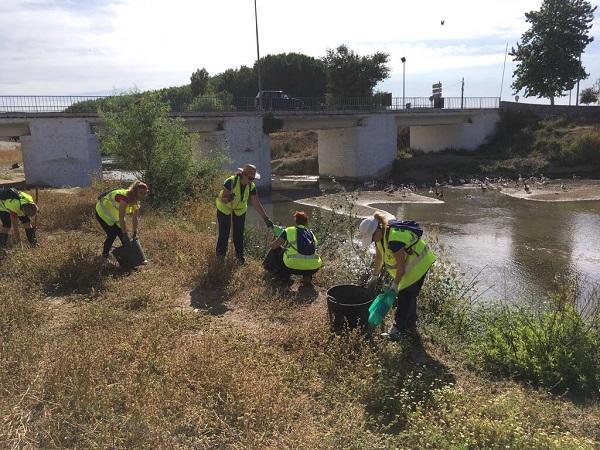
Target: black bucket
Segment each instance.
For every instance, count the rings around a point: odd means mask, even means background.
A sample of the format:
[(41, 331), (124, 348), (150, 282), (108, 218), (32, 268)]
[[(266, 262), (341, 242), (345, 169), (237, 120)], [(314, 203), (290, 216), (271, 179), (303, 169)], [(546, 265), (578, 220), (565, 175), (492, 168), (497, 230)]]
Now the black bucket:
[(128, 243), (114, 249), (112, 252), (121, 267), (125, 269), (131, 269), (143, 264), (146, 259), (138, 239), (134, 239)]
[(363, 333), (367, 329), (369, 314), (369, 308), (373, 301), (372, 293), (367, 289), (361, 286), (355, 285), (340, 285), (330, 288), (327, 292), (328, 311), (331, 329), (337, 333), (346, 329), (352, 329), (359, 328)]

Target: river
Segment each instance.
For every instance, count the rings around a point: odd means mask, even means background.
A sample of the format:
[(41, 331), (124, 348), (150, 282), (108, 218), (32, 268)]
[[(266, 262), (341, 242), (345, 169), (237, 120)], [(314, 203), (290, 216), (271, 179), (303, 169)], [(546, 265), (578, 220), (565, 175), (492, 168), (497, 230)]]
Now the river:
[[(530, 201), (511, 197), (496, 191), (453, 189), (445, 189), (444, 204), (380, 204), (372, 206), (388, 211), (398, 218), (415, 220), (422, 224), (427, 234), (436, 234), (448, 257), (469, 278), (476, 277), (478, 291), (483, 299), (512, 301), (538, 298), (552, 289), (554, 277), (558, 274), (570, 272), (579, 274), (581, 280), (579, 296), (584, 298), (600, 285), (600, 201), (582, 201), (554, 203)], [(268, 194), (261, 194), (261, 198), (276, 220), (284, 224), (290, 224), (292, 210), (299, 209), (310, 211), (314, 208), (293, 202), (300, 198), (318, 195), (317, 188), (307, 188), (302, 190), (278, 190)]]

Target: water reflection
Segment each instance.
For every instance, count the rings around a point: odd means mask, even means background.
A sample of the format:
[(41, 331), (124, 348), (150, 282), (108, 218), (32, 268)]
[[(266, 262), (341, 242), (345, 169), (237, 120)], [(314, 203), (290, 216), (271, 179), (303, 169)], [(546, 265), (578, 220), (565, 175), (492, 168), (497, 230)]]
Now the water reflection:
[[(435, 232), (446, 249), (449, 258), (458, 265), (467, 276), (478, 274), (478, 288), (486, 293), (482, 297), (489, 299), (535, 298), (551, 289), (555, 275), (574, 270), (580, 274), (585, 284), (583, 293), (589, 291), (592, 285), (600, 282), (600, 202), (571, 202), (549, 203), (520, 200), (492, 191), (447, 189), (445, 193), (444, 204), (380, 204), (375, 206), (401, 218), (418, 220), (429, 233)], [(317, 189), (311, 191), (275, 192), (268, 196), (262, 195), (263, 201), (271, 206), (274, 218), (288, 224), (292, 210), (298, 209), (310, 210), (313, 208), (292, 203), (295, 199), (318, 195)]]

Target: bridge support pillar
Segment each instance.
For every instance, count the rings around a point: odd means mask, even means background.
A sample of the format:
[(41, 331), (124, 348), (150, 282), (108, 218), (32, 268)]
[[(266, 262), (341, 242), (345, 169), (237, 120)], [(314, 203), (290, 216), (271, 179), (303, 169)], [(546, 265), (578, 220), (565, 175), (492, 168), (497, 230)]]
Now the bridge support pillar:
[(411, 148), (425, 151), (426, 152), (434, 152), (446, 149), (455, 149), (476, 150), (495, 130), (500, 117), (498, 111), (483, 111), (472, 116), (470, 120), (462, 123), (419, 126), (410, 125), (410, 144)]
[(397, 154), (397, 128), (396, 121), (393, 115), (381, 114), (373, 114), (360, 119), (359, 126), (349, 128), (322, 130), (318, 131), (318, 152), (319, 172), (320, 176), (333, 176), (341, 178), (357, 179), (374, 177), (389, 171)]
[(92, 134), (89, 123), (84, 119), (59, 119), (39, 119), (31, 120), (29, 124), (30, 135), (21, 136), (25, 175), (27, 184), (58, 187), (65, 186), (74, 186), (85, 187), (91, 185), (93, 178), (101, 175), (101, 159), (97, 137)]
[(230, 160), (229, 169), (233, 171), (247, 163), (256, 165), (262, 179), (255, 181), (258, 187), (271, 187), (271, 174), (270, 141), (269, 136), (263, 132), (263, 116), (242, 116), (238, 117), (226, 117), (223, 122), (223, 130), (199, 134), (200, 138), (199, 146), (202, 153), (221, 153)]

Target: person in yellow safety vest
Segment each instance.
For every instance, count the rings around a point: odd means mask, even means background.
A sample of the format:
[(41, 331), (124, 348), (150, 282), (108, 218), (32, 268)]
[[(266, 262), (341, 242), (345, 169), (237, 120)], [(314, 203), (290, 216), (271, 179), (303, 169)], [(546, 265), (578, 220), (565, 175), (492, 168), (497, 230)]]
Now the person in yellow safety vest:
[(296, 225), (284, 229), (281, 233), (271, 244), (271, 250), (283, 249), (280, 253), (280, 266), (278, 271), (280, 276), (285, 279), (289, 279), (290, 274), (303, 275), (303, 286), (308, 287), (312, 286), (312, 276), (322, 267), (322, 261), (317, 251), (317, 240), (312, 230), (306, 227), (308, 223), (308, 218), (305, 212), (301, 211), (295, 211), (294, 216)]
[(110, 190), (99, 195), (95, 208), (97, 220), (107, 236), (104, 242), (102, 255), (106, 263), (110, 255), (110, 250), (115, 239), (118, 236), (124, 245), (130, 241), (127, 225), (125, 218), (128, 213), (132, 216), (133, 239), (137, 238), (138, 232), (138, 219), (139, 215), (140, 201), (146, 197), (149, 192), (148, 185), (139, 181), (134, 181), (128, 189), (119, 188)]
[(273, 225), (259, 199), (254, 181), (260, 179), (260, 175), (254, 165), (246, 164), (243, 168), (239, 168), (236, 173), (225, 180), (223, 188), (216, 199), (218, 230), (218, 238), (216, 248), (216, 255), (222, 257), (226, 255), (230, 232), (233, 224), (233, 241), (237, 259), (243, 265), (245, 261), (244, 254), (244, 230), (246, 213), (249, 199), (257, 213), (261, 216), (268, 227), (272, 229)]
[(0, 232), (0, 250), (4, 248), (8, 242), (8, 238), (12, 225), (17, 231), (18, 221), (24, 226), (27, 239), (31, 246), (37, 245), (36, 230), (32, 224), (30, 219), (34, 217), (38, 212), (38, 208), (31, 195), (13, 188), (0, 188), (0, 220), (2, 224), (2, 228)]
[(397, 294), (397, 305), (394, 323), (388, 333), (389, 338), (396, 339), (402, 334), (415, 332), (417, 317), (417, 309), (416, 302), (427, 274), (436, 259), (435, 255), (430, 249), (425, 241), (414, 231), (395, 225), (399, 221), (394, 221), (389, 224), (383, 215), (376, 212), (373, 217), (365, 219), (359, 224), (359, 235), (363, 246), (368, 247), (374, 241), (376, 245), (376, 252), (373, 270), (368, 284), (373, 284), (378, 278), (381, 270), (384, 265), (393, 282), (391, 287)]

